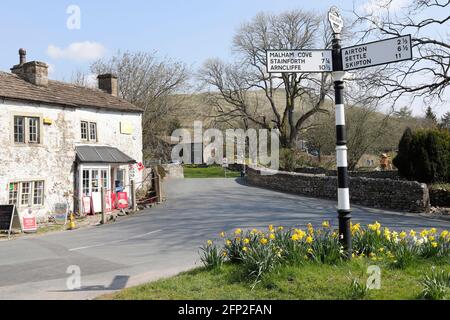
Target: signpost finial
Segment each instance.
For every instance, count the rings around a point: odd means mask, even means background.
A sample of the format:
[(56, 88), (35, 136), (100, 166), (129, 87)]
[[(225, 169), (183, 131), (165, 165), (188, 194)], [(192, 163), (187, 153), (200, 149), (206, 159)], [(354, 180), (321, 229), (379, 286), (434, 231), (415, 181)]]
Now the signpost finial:
[(340, 34), (343, 28), (344, 24), (344, 22), (339, 10), (336, 6), (332, 6), (329, 11), (328, 14), (328, 19), (330, 23), (332, 29), (335, 34)]

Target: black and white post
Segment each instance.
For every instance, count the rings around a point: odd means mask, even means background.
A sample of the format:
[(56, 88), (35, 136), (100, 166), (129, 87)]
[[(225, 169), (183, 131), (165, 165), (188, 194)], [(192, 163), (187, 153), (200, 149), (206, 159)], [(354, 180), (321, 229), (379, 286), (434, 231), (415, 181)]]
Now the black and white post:
[(342, 58), (340, 39), (340, 34), (343, 24), (338, 10), (334, 7), (330, 11), (329, 15), (330, 21), (333, 31), (332, 49), (333, 61), (333, 70), (332, 75), (334, 83), (335, 97), (336, 129), (336, 135), (337, 139), (336, 146), (336, 152), (338, 180), (338, 208), (339, 230), (339, 236), (345, 252), (349, 259), (352, 255), (352, 236), (350, 228), (351, 212), (349, 194), (349, 182), (347, 164), (347, 149), (344, 102), (344, 81), (345, 71), (343, 71)]

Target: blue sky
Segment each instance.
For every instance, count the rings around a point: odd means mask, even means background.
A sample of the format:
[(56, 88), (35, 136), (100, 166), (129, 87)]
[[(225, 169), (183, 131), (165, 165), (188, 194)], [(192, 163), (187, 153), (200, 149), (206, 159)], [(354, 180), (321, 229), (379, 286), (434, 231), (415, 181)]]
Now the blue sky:
[[(47, 62), (50, 66), (50, 78), (58, 80), (70, 81), (72, 74), (78, 70), (88, 73), (90, 64), (97, 58), (110, 56), (119, 50), (140, 51), (157, 51), (160, 56), (166, 56), (183, 62), (195, 69), (208, 58), (217, 57), (227, 60), (231, 59), (231, 44), (234, 33), (242, 23), (249, 20), (261, 11), (275, 13), (296, 8), (305, 9), (325, 13), (333, 5), (338, 5), (344, 13), (350, 13), (352, 8), (388, 0), (317, 0), (313, 1), (297, 0), (170, 0), (163, 1), (149, 0), (80, 0), (64, 1), (1, 0), (0, 5), (1, 18), (0, 27), (2, 35), (0, 55), (0, 70), (7, 71), (18, 62), (18, 49), (22, 47), (27, 49), (28, 61), (35, 60)], [(77, 5), (81, 11), (81, 28), (74, 30), (67, 29), (67, 21), (70, 16), (66, 11), (70, 5)], [(399, 7), (408, 0), (393, 0)], [(424, 110), (415, 110), (418, 114)], [(442, 110), (435, 110), (442, 114)]]
[[(0, 5), (2, 16), (0, 27), (2, 34), (2, 48), (0, 52), (1, 70), (7, 70), (18, 61), (17, 50), (21, 47), (27, 48), (28, 60), (39, 60), (52, 64), (51, 78), (69, 80), (72, 73), (78, 69), (87, 70), (92, 59), (76, 60), (65, 57), (63, 53), (57, 56), (48, 54), (48, 47), (52, 46), (63, 50), (73, 43), (88, 42), (101, 44), (104, 48), (101, 55), (108, 56), (119, 49), (126, 50), (158, 51), (161, 56), (168, 56), (196, 67), (209, 57), (218, 57), (226, 59), (230, 56), (230, 44), (234, 33), (241, 23), (250, 19), (260, 11), (278, 12), (295, 8), (303, 8), (325, 12), (337, 1), (263, 0), (172, 0), (168, 1), (118, 0), (111, 1), (105, 0), (87, 1), (83, 0), (59, 1), (1, 0)], [(70, 15), (65, 12), (70, 5), (77, 5), (81, 10), (81, 30), (69, 30), (66, 26), (66, 22)], [(344, 1), (341, 9), (351, 9), (353, 1)]]

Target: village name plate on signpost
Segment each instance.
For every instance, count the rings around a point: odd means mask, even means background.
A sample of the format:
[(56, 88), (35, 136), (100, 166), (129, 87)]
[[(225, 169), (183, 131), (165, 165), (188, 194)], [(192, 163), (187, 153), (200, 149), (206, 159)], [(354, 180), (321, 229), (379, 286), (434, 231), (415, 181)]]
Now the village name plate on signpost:
[(267, 50), (267, 69), (268, 73), (288, 73), (303, 72), (307, 73), (324, 72), (332, 72), (332, 54), (331, 50)]
[(369, 67), (412, 59), (412, 52), (411, 37), (409, 34), (404, 36), (358, 45), (342, 49), (343, 68), (345, 71)]

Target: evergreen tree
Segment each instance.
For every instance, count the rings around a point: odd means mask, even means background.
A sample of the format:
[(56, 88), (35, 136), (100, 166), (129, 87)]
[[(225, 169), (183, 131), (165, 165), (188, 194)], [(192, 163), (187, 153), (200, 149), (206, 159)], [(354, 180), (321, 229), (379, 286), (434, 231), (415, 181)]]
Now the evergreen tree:
[(433, 111), (431, 107), (432, 106), (429, 106), (426, 111), (425, 118), (427, 119), (434, 124), (437, 125), (438, 121), (437, 120), (436, 114)]

